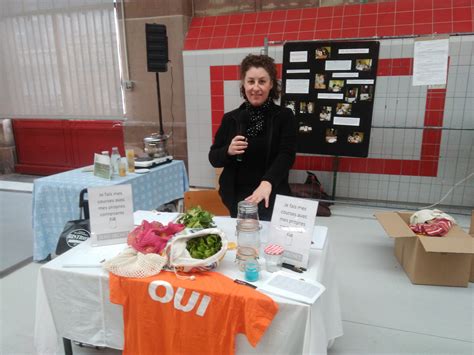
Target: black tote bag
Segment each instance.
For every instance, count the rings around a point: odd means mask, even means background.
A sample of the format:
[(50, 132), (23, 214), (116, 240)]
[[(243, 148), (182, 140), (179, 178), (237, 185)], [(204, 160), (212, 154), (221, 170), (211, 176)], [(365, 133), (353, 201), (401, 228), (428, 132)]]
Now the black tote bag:
[(80, 214), (79, 219), (75, 220), (71, 220), (66, 223), (60, 235), (56, 249), (56, 255), (60, 255), (65, 252), (81, 243), (89, 238), (90, 238), (90, 226), (88, 205), (88, 201), (83, 197), (87, 193), (87, 189), (83, 189), (80, 193), (79, 205), (80, 209)]

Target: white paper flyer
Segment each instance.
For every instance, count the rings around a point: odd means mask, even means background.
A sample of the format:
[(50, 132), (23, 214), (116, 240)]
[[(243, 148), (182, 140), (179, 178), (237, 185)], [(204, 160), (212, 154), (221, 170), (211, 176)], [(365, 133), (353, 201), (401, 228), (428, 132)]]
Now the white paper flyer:
[(89, 209), (90, 213), (91, 239), (92, 246), (108, 245), (122, 243), (126, 242), (128, 234), (134, 227), (132, 189), (130, 184), (124, 185), (116, 185), (112, 186), (88, 188)]
[(298, 267), (307, 267), (316, 214), (318, 205), (318, 201), (308, 199), (298, 198), (280, 195), (277, 195), (272, 216), (270, 228), (270, 242), (276, 244), (281, 245), (285, 250), (283, 256), (284, 261)]

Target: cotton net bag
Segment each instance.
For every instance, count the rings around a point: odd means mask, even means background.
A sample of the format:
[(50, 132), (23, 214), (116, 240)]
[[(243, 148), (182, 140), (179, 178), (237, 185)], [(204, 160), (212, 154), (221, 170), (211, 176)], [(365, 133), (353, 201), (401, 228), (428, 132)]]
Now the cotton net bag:
[[(224, 232), (217, 228), (207, 228), (191, 234), (176, 235), (166, 247), (166, 253), (168, 257), (168, 267), (176, 272), (183, 272), (187, 273), (194, 272), (210, 271), (217, 267), (227, 251), (228, 241)], [(221, 239), (222, 244), (219, 250), (215, 254), (203, 259), (199, 259), (193, 258), (187, 248), (187, 242), (191, 239), (203, 236), (207, 236), (211, 234), (218, 235)]]
[(127, 240), (129, 246), (115, 257), (106, 261), (103, 266), (106, 270), (116, 275), (125, 277), (142, 278), (159, 274), (163, 268), (167, 263), (167, 256), (164, 250), (167, 244), (175, 234), (182, 231), (186, 226), (180, 224), (170, 223), (166, 226), (156, 221), (151, 222), (143, 221), (141, 225), (137, 227), (129, 233)]
[(155, 275), (161, 272), (161, 271), (167, 262), (167, 258), (168, 257), (153, 253), (144, 254), (135, 250), (131, 247), (128, 247), (116, 256), (104, 262), (103, 267), (108, 271), (116, 275), (124, 277), (143, 278)]

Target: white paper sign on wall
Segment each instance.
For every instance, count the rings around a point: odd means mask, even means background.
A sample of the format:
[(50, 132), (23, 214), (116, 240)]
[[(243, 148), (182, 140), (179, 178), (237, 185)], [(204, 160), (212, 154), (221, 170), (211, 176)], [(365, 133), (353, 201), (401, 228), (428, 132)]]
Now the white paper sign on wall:
[(276, 244), (280, 245), (285, 249), (283, 261), (299, 267), (307, 267), (314, 227), (316, 214), (318, 206), (318, 201), (279, 195), (276, 198), (270, 226), (270, 242)]
[(117, 244), (126, 242), (128, 234), (134, 227), (132, 189), (130, 184), (120, 185), (101, 187), (88, 188), (89, 209), (90, 215), (91, 239), (92, 246), (96, 246)]
[(427, 38), (418, 38), (414, 43), (414, 57), (412, 83), (413, 86), (429, 85), (446, 85), (447, 79), (447, 74), (449, 50), (449, 37), (445, 36), (441, 36), (435, 39)]

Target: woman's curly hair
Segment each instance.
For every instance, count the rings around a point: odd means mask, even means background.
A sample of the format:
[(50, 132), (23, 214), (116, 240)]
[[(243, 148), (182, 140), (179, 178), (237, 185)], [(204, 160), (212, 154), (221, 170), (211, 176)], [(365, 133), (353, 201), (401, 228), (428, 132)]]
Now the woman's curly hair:
[(273, 86), (269, 94), (269, 98), (273, 100), (277, 100), (280, 96), (281, 89), (280, 84), (277, 78), (277, 69), (275, 64), (274, 59), (266, 55), (260, 55), (248, 54), (242, 61), (240, 65), (240, 80), (241, 78), (240, 92), (242, 97), (246, 98), (245, 94), (245, 90), (243, 84), (247, 71), (252, 67), (265, 69), (269, 75)]

